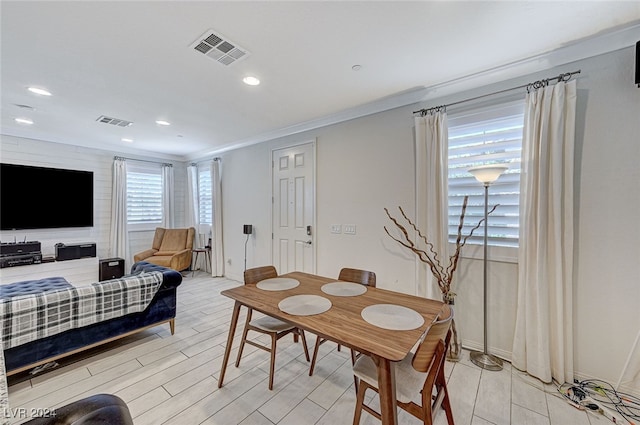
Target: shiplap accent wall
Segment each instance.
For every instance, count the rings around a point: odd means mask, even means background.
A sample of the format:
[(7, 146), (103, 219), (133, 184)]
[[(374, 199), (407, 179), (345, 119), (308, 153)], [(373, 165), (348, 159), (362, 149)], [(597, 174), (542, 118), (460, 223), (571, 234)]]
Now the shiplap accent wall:
[[(112, 169), (114, 155), (123, 156), (121, 152), (115, 152), (3, 135), (1, 139), (0, 162), (26, 165), (92, 171), (94, 175), (94, 226), (90, 228), (22, 230), (0, 232), (0, 241), (4, 242), (23, 241), (41, 241), (43, 255), (55, 255), (55, 244), (60, 242), (68, 244), (75, 243), (96, 242), (98, 258), (107, 258), (109, 254), (109, 238), (111, 223), (111, 211)], [(123, 155), (129, 158), (171, 163), (174, 165), (175, 199), (175, 223), (178, 228), (184, 224), (184, 207), (186, 180), (186, 163), (148, 157), (134, 157), (130, 155)], [(134, 253), (150, 247), (153, 236), (153, 230), (146, 232), (130, 232), (130, 252)], [(73, 205), (42, 205), (41, 211), (34, 212), (25, 210), (25, 214), (60, 214)], [(14, 182), (28, 190), (31, 184), (47, 184), (47, 182)]]

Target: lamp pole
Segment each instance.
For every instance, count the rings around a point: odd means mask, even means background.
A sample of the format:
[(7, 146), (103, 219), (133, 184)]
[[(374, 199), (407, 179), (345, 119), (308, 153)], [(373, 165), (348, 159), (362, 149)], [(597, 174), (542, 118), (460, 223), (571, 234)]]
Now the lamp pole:
[(498, 371), (503, 368), (501, 359), (488, 353), (488, 334), (487, 330), (488, 316), (488, 299), (487, 295), (488, 279), (488, 195), (489, 186), (509, 167), (502, 165), (489, 165), (487, 166), (474, 167), (468, 170), (479, 181), (484, 184), (484, 230), (483, 253), (483, 292), (484, 300), (483, 304), (484, 326), (484, 348), (482, 352), (478, 351), (470, 351), (470, 358), (472, 362), (483, 369), (494, 371)]

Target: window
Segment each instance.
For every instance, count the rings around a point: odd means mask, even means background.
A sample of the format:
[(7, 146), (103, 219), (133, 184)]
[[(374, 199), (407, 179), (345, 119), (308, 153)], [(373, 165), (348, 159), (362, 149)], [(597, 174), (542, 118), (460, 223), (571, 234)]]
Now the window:
[[(474, 225), (484, 217), (484, 186), (466, 171), (472, 167), (485, 164), (496, 163), (505, 164), (510, 167), (498, 180), (489, 187), (489, 208), (496, 204), (500, 205), (489, 217), (488, 244), (494, 246), (517, 247), (519, 234), (519, 193), (522, 134), (524, 119), (524, 101), (520, 101), (449, 116), (449, 127), (448, 178), (449, 204), (449, 241), (455, 242), (461, 209), (465, 195), (469, 196), (465, 218), (464, 235), (468, 234)], [(468, 240), (469, 244), (482, 244), (484, 235), (483, 226), (474, 231), (474, 236)]]
[(147, 167), (135, 165), (128, 165), (127, 176), (127, 220), (129, 225), (157, 224), (161, 224), (163, 219), (162, 194), (162, 176), (160, 167)]
[(211, 165), (200, 167), (198, 167), (198, 180), (199, 220), (200, 224), (207, 224), (212, 225), (213, 221), (212, 219), (213, 215), (212, 183), (211, 174)]

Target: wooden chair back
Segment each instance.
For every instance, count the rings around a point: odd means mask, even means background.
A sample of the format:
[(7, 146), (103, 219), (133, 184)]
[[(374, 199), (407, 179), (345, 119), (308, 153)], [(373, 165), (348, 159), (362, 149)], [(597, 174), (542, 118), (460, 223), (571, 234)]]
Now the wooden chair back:
[(345, 281), (349, 282), (358, 283), (372, 287), (376, 287), (376, 274), (373, 272), (364, 270), (348, 268), (342, 268), (339, 274), (338, 279), (340, 281)]
[(453, 311), (449, 306), (445, 304), (441, 313), (438, 317), (437, 321), (433, 323), (426, 333), (423, 340), (419, 345), (413, 357), (412, 364), (417, 371), (425, 373), (431, 369), (431, 365), (434, 359), (434, 355), (439, 342), (445, 340), (450, 328), (453, 315)]
[(276, 268), (273, 266), (262, 266), (245, 270), (244, 275), (244, 284), (255, 284), (262, 280), (270, 278), (274, 278), (278, 276)]

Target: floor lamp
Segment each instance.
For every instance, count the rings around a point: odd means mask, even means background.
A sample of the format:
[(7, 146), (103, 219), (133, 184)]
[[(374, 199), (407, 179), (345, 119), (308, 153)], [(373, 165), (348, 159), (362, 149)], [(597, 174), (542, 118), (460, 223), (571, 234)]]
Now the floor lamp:
[(488, 236), (488, 190), (490, 185), (497, 180), (502, 173), (508, 169), (506, 165), (493, 164), (471, 168), (467, 171), (484, 185), (484, 251), (483, 260), (484, 308), (484, 351), (470, 351), (470, 357), (471, 361), (480, 368), (493, 371), (498, 371), (502, 369), (502, 360), (495, 356), (487, 353), (487, 314), (488, 310), (487, 303), (487, 258)]

